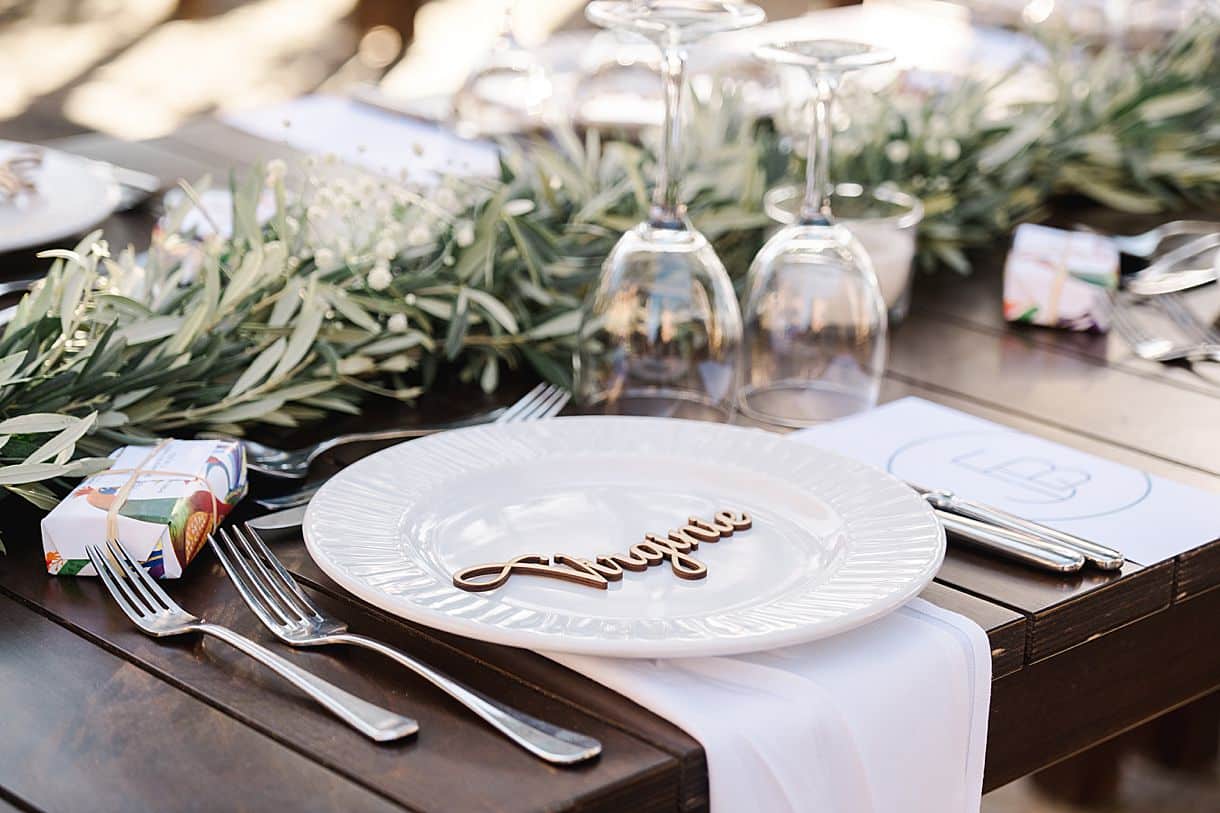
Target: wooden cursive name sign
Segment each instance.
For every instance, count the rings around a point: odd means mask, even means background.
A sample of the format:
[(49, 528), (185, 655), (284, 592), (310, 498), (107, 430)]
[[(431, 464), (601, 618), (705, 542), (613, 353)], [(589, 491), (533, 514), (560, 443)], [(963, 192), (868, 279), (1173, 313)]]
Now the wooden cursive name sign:
[(549, 559), (539, 554), (525, 554), (504, 562), (472, 566), (453, 574), (453, 584), (464, 591), (479, 592), (491, 590), (503, 585), (513, 574), (533, 575), (563, 580), (604, 590), (610, 581), (621, 580), (625, 571), (641, 572), (668, 559), (673, 573), (683, 579), (694, 580), (706, 578), (707, 566), (689, 554), (698, 548), (700, 543), (712, 543), (751, 527), (752, 521), (748, 513), (723, 510), (716, 513), (711, 521), (690, 517), (686, 525), (671, 531), (664, 537), (651, 533), (646, 534), (643, 541), (632, 546), (626, 554), (601, 555), (591, 560), (558, 553)]

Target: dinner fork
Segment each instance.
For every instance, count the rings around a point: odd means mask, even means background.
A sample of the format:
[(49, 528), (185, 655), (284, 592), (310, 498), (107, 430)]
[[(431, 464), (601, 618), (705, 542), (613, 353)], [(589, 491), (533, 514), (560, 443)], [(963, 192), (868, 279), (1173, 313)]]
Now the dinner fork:
[(1213, 328), (1205, 324), (1183, 301), (1180, 295), (1173, 293), (1158, 296), (1155, 301), (1161, 308), (1183, 331), (1189, 340), (1193, 341), (1200, 345), (1216, 344), (1220, 346), (1220, 334)]
[(1220, 345), (1208, 343), (1179, 344), (1166, 337), (1152, 335), (1136, 322), (1116, 300), (1111, 311), (1112, 321), (1119, 333), (1131, 347), (1137, 356), (1147, 360), (1161, 362), (1186, 361), (1190, 362), (1205, 361), (1220, 361)]
[[(498, 424), (540, 420), (554, 416), (562, 410), (570, 398), (570, 393), (557, 386), (540, 384), (520, 399), (502, 411), (494, 422)], [(325, 479), (289, 494), (264, 498), (256, 500), (257, 504), (271, 510), (278, 510), (306, 505), (324, 483)]]
[(107, 542), (108, 557), (98, 545), (86, 545), (86, 553), (107, 589), (124, 613), (145, 633), (154, 637), (166, 637), (198, 632), (218, 638), (269, 667), (355, 729), (377, 741), (390, 741), (413, 734), (419, 729), (416, 721), (367, 702), (296, 666), (257, 643), (225, 627), (209, 623), (187, 612), (174, 602), (140, 564), (135, 561), (118, 542)]
[(438, 425), (349, 434), (334, 437), (309, 446), (293, 450), (284, 450), (247, 440), (242, 441), (246, 451), (248, 468), (266, 475), (288, 479), (302, 479), (307, 476), (311, 463), (323, 453), (339, 446), (361, 442), (394, 440), (415, 438), (447, 430), (486, 423), (494, 418), (507, 416), (511, 410), (519, 408), (523, 410), (538, 408), (549, 399), (561, 397), (565, 390), (549, 385), (541, 384), (519, 401), (506, 409), (499, 410), (474, 418)]
[(377, 640), (348, 632), (344, 623), (326, 614), (310, 600), (283, 566), (252, 529), (247, 526), (244, 533), (240, 528), (232, 528), (232, 535), (224, 529), (209, 538), (209, 542), (242, 598), (264, 625), (282, 641), (296, 647), (344, 644), (360, 646), (382, 654), (414, 672), (465, 706), (517, 744), (545, 761), (558, 764), (572, 764), (592, 758), (601, 752), (601, 744), (597, 740), (538, 719), (490, 698), (438, 672), (415, 658)]

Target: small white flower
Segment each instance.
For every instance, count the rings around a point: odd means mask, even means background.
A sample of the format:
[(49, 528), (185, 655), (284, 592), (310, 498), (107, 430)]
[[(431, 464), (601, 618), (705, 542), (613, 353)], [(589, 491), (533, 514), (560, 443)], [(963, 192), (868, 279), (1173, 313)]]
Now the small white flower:
[(367, 280), (368, 287), (375, 291), (382, 291), (388, 288), (392, 282), (393, 278), (388, 263), (378, 260), (368, 275)]
[(309, 206), (306, 211), (306, 215), (309, 220), (317, 221), (326, 219), (329, 215), (329, 211), (322, 205), (316, 203)]
[(535, 209), (535, 205), (533, 201), (523, 198), (518, 198), (508, 201), (503, 208), (503, 212), (507, 215), (514, 217), (522, 216), (531, 212)]
[(947, 138), (943, 143), (941, 149), (941, 154), (944, 159), (948, 161), (955, 161), (961, 156), (961, 148), (959, 142), (951, 138)]
[(279, 158), (268, 161), (265, 170), (266, 183), (273, 186), (283, 180), (286, 174), (287, 168), (285, 161)]
[(910, 154), (910, 148), (908, 142), (901, 140), (893, 140), (886, 144), (884, 151), (887, 158), (893, 163), (902, 163), (906, 161)]
[(416, 295), (412, 292), (413, 293), (407, 293), (404, 298), (406, 305), (411, 306), (415, 306), (417, 299)]
[(447, 211), (455, 211), (460, 205), (456, 194), (449, 187), (442, 187), (435, 192), (433, 198), (433, 202), (439, 207)]
[(423, 224), (415, 224), (407, 234), (407, 243), (411, 246), (417, 247), (427, 245), (432, 239), (432, 235), (429, 229)]
[(398, 248), (394, 241), (388, 238), (383, 238), (374, 246), (374, 255), (379, 259), (390, 260), (397, 256), (398, 252)]
[(454, 266), (456, 262), (455, 258), (451, 255), (448, 254), (443, 257), (442, 262), (444, 266), (449, 267)]
[(104, 240), (99, 240), (91, 245), (90, 250), (91, 253), (99, 258), (107, 258), (111, 257), (108, 241)]
[(395, 313), (388, 320), (387, 326), (390, 331), (396, 333), (402, 333), (407, 331), (408, 327), (408, 321), (406, 315), (401, 313)]
[(316, 267), (323, 272), (328, 272), (334, 270), (339, 267), (338, 258), (334, 251), (328, 248), (323, 248), (316, 251), (314, 258)]
[(474, 227), (472, 223), (468, 221), (462, 221), (455, 226), (454, 231), (455, 241), (459, 247), (467, 247), (474, 243), (475, 237)]
[(376, 200), (374, 207), (374, 213), (380, 218), (385, 218), (390, 214), (392, 207), (392, 202), (389, 198), (381, 197)]

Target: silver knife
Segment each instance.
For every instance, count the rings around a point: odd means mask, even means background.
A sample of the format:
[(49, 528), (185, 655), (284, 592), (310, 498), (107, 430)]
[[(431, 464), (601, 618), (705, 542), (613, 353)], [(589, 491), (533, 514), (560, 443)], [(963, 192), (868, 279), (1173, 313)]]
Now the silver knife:
[(249, 521), (248, 525), (256, 530), (266, 532), (290, 530), (301, 527), (308, 504), (270, 513)]
[(997, 508), (960, 497), (950, 491), (941, 489), (928, 489), (912, 483), (908, 483), (917, 491), (935, 508), (1038, 539), (1068, 552), (1076, 551), (1084, 555), (1087, 561), (1101, 570), (1120, 570), (1126, 560), (1121, 552), (1100, 544), (1017, 516)]
[(1085, 563), (1084, 554), (1050, 546), (1038, 539), (935, 508), (935, 513), (947, 532), (955, 539), (997, 555), (1042, 569), (1058, 573), (1075, 573), (1082, 569)]

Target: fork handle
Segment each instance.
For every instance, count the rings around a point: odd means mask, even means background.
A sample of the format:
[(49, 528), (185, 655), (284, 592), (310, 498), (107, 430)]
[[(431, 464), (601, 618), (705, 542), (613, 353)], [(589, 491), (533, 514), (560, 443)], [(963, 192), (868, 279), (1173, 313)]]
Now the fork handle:
[(323, 453), (339, 446), (355, 443), (394, 440), (401, 440), (418, 438), (448, 430), (480, 425), (490, 422), (503, 411), (503, 407), (489, 413), (477, 415), (469, 418), (438, 425), (393, 429), (346, 434), (325, 440), (315, 445), (311, 451), (308, 458), (311, 462)]
[(328, 637), (328, 641), (341, 642), (366, 648), (379, 653), (416, 673), (465, 706), (485, 721), (526, 750), (547, 762), (558, 764), (572, 764), (592, 758), (601, 752), (601, 743), (597, 740), (538, 719), (490, 698), (442, 674), (403, 652), (374, 639), (355, 634), (345, 633)]
[(203, 622), (196, 628), (201, 632), (220, 639), (270, 668), (365, 736), (380, 742), (398, 739), (415, 733), (418, 729), (416, 721), (368, 702), (304, 670), (259, 644), (225, 627)]

